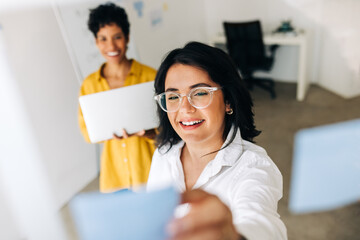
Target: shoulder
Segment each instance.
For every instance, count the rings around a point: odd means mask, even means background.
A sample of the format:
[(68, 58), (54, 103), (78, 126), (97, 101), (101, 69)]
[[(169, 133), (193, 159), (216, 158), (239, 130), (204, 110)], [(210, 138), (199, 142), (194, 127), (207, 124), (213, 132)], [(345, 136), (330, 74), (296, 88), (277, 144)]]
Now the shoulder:
[(168, 159), (173, 157), (179, 155), (179, 152), (183, 145), (183, 142), (180, 142), (172, 146), (168, 143), (161, 147), (156, 149), (153, 156), (153, 160), (162, 159)]
[(96, 79), (97, 81), (97, 76), (98, 76), (97, 72), (98, 71), (94, 72), (88, 75), (83, 81), (82, 85), (84, 85), (91, 84), (95, 82)]
[(183, 142), (179, 142), (170, 148), (170, 144), (167, 144), (161, 147), (156, 149), (153, 155), (151, 169), (151, 171), (153, 171), (170, 167), (170, 165), (174, 164), (176, 161), (180, 156), (180, 152), (184, 143)]
[(243, 151), (241, 155), (236, 164), (237, 169), (234, 180), (236, 182), (249, 180), (252, 182), (253, 180), (264, 185), (271, 185), (279, 189), (282, 189), (282, 175), (275, 163), (274, 163), (265, 150), (265, 149), (253, 143), (243, 140)]
[(247, 166), (258, 165), (270, 165), (273, 163), (271, 159), (268, 155), (265, 149), (255, 144), (245, 140), (243, 140), (243, 153), (241, 157), (241, 158)]
[(90, 74), (83, 80), (82, 85), (83, 86), (93, 85), (97, 83), (99, 80), (101, 76), (101, 70), (105, 64), (106, 63), (102, 64), (100, 68), (96, 71)]
[(141, 63), (135, 60), (133, 60), (133, 64), (135, 65), (135, 69), (139, 69), (139, 72), (140, 70), (142, 74), (149, 75), (153, 76), (155, 79), (156, 72), (157, 71), (153, 68), (147, 65)]
[(147, 183), (147, 190), (149, 191), (159, 189), (170, 185), (168, 184), (172, 184), (172, 174), (171, 168), (172, 170), (171, 164), (173, 161), (173, 154), (169, 153), (172, 150), (163, 153), (162, 149), (157, 148), (154, 153), (153, 156), (151, 166)]

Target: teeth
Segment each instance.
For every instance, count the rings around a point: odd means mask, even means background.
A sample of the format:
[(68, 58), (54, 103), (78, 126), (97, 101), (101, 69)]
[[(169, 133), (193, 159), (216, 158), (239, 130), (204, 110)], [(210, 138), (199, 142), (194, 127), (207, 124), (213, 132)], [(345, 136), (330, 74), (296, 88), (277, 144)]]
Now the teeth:
[(115, 52), (108, 52), (107, 55), (110, 56), (115, 56), (119, 54), (119, 52), (117, 51)]
[(203, 120), (199, 120), (197, 121), (183, 122), (182, 123), (183, 125), (188, 126), (194, 125), (199, 123), (203, 122)]

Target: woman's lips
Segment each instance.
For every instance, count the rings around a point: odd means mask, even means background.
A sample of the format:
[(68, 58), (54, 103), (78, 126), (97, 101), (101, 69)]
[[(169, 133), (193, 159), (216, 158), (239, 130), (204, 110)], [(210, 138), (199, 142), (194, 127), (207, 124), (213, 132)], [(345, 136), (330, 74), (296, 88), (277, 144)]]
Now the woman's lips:
[(205, 120), (190, 120), (185, 121), (181, 121), (179, 122), (181, 127), (186, 130), (189, 130), (194, 129), (202, 125), (202, 124)]
[(117, 56), (121, 53), (118, 51), (115, 51), (111, 52), (107, 52), (107, 56), (113, 57), (116, 56)]

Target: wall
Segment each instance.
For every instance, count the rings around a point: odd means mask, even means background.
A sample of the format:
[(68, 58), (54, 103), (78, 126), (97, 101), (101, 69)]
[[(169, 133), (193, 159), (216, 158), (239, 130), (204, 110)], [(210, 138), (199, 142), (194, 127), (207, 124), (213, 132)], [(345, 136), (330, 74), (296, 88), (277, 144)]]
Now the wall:
[[(0, 28), (0, 82), (1, 86), (0, 91), (0, 150), (1, 154), (0, 163), (0, 239), (32, 239), (36, 240), (49, 239), (64, 239), (61, 224), (58, 217), (55, 195), (51, 192), (51, 186), (56, 190), (56, 185), (50, 182), (49, 173), (45, 168), (43, 160), (40, 156), (44, 146), (40, 145), (33, 128), (31, 126), (30, 116), (20, 89), (20, 83), (15, 78), (8, 61), (8, 49), (5, 43), (4, 29)], [(5, 31), (9, 25), (5, 23)]]
[(320, 21), (321, 25), (321, 44), (319, 47), (319, 52), (321, 57), (321, 61), (319, 65), (319, 85), (346, 98), (357, 96), (360, 94), (360, 14), (360, 1), (354, 0), (348, 0), (344, 1), (336, 0), (329, 0), (323, 5), (323, 9)]
[[(189, 41), (194, 41), (207, 42), (207, 39), (205, 25), (205, 14), (203, 0), (197, 0), (165, 1), (154, 0), (150, 1), (143, 1), (146, 7), (144, 10), (144, 16), (140, 18), (136, 16), (136, 13), (130, 9), (129, 14), (132, 25), (132, 37), (134, 38), (141, 61), (155, 68), (158, 68), (165, 54), (175, 48), (182, 47)], [(162, 22), (155, 26), (151, 24), (151, 16), (154, 15), (159, 8), (162, 9)]]
[[(156, 0), (148, 1), (136, 0), (132, 1), (126, 0), (116, 0), (115, 3), (120, 6), (124, 7), (128, 15), (130, 24), (130, 42), (127, 54), (128, 58), (134, 58), (154, 68), (158, 68), (162, 59), (167, 52), (177, 47), (183, 46), (186, 42), (194, 40), (199, 41), (206, 42), (206, 32), (204, 26), (205, 15), (203, 9), (203, 0), (194, 0), (172, 1)], [(100, 65), (104, 60), (95, 45), (94, 37), (91, 32), (87, 29), (87, 22), (90, 9), (94, 8), (105, 1), (99, 0), (80, 0), (71, 2), (56, 0), (55, 14), (57, 13), (59, 23), (63, 31), (64, 40), (66, 41), (70, 56), (72, 56), (74, 68), (78, 73), (80, 83), (89, 74), (97, 70)]]
[[(225, 21), (248, 21), (256, 19), (260, 19), (262, 23), (263, 32), (269, 33), (278, 27), (282, 20), (291, 19), (293, 26), (298, 29), (305, 29), (310, 39), (312, 39), (316, 26), (308, 19), (302, 16), (300, 12), (285, 2), (280, 0), (269, 1), (253, 0), (255, 1), (237, 0), (228, 0), (221, 2), (214, 0), (205, 1), (206, 13), (206, 19), (207, 37), (210, 39), (217, 34), (224, 32), (222, 24)], [(269, 76), (279, 81), (293, 82), (297, 82), (298, 60), (298, 47), (283, 46), (276, 52), (276, 60), (271, 74), (263, 74), (261, 75)], [(315, 80), (312, 66), (313, 62), (312, 56), (308, 55), (307, 66), (309, 70), (307, 75), (313, 83)], [(309, 46), (308, 53), (312, 53), (314, 45), (313, 41), (309, 41)]]
[[(69, 46), (58, 23), (57, 14), (49, 1), (34, 1), (34, 5), (22, 4), (0, 9), (1, 45), (6, 45), (6, 52), (1, 52), (6, 58), (5, 62), (0, 61), (2, 77), (1, 82), (0, 126), (1, 126), (0, 196), (5, 196), (0, 207), (2, 213), (1, 224), (5, 217), (7, 230), (2, 232), (1, 237), (18, 236), (28, 239), (63, 239), (60, 226), (55, 215), (56, 211), (73, 197), (76, 193), (97, 176), (97, 158), (94, 146), (86, 144), (80, 134), (77, 124), (77, 99), (80, 83), (77, 68), (69, 51)], [(145, 1), (144, 14), (141, 18), (130, 4), (129, 14), (132, 25), (132, 36), (138, 47), (141, 62), (157, 68), (166, 52), (176, 47), (180, 47), (190, 40), (205, 41), (204, 15), (198, 10), (202, 8), (202, 0), (164, 1)], [(11, 77), (4, 76), (5, 69), (11, 71)], [(127, 5), (133, 2), (124, 1)], [(5, 206), (8, 211), (2, 211)]]
[[(32, 145), (38, 149), (39, 154), (37, 158), (47, 175), (45, 179), (49, 183), (51, 190), (51, 196), (57, 209), (65, 203), (78, 191), (97, 175), (96, 166), (96, 160), (94, 146), (84, 143), (77, 125), (77, 98), (79, 86), (57, 23), (51, 5), (47, 4), (41, 7), (10, 11), (1, 13), (0, 17), (9, 65), (13, 74), (13, 79), (18, 87), (18, 98), (22, 100), (20, 112), (28, 116), (27, 121), (21, 124), (28, 127), (33, 134)], [(20, 152), (24, 148), (23, 143), (19, 141), (16, 147)], [(22, 160), (20, 156), (12, 156), (15, 162)], [(14, 131), (23, 127), (19, 125)], [(6, 85), (2, 84), (2, 88), (6, 89)], [(9, 137), (10, 133), (4, 135)], [(0, 79), (5, 81), (10, 79)]]
[[(358, 44), (360, 41), (359, 31), (360, 15), (358, 14), (360, 10), (360, 2), (356, 0), (348, 0), (344, 1), (338, 0), (319, 0), (315, 1), (305, 0), (298, 1), (294, 0), (279, 0), (267, 1), (255, 0), (251, 1), (241, 0), (228, 0), (224, 1), (209, 0), (205, 1), (207, 38), (210, 39), (217, 34), (223, 33), (222, 21), (244, 21), (256, 19), (261, 19), (264, 32), (270, 32), (280, 25), (281, 20), (287, 19), (291, 19), (294, 26), (297, 28), (306, 30), (308, 36), (307, 67), (307, 76), (311, 82), (315, 83), (335, 93), (347, 98), (360, 95), (360, 48)], [(277, 53), (275, 65), (273, 71), (268, 75), (277, 80), (289, 82), (296, 82), (298, 52), (296, 47), (280, 47)]]

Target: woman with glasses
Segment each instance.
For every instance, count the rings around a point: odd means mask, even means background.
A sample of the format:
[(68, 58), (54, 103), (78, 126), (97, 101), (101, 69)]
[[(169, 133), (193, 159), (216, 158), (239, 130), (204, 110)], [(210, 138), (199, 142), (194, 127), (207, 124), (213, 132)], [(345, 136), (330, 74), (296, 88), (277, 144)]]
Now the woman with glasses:
[[(126, 58), (127, 45), (129, 42), (129, 31), (130, 25), (126, 13), (124, 9), (112, 3), (105, 3), (91, 10), (88, 22), (88, 26), (95, 38), (96, 45), (102, 55), (106, 60), (99, 70), (89, 75), (83, 82), (80, 91), (80, 96), (99, 92), (154, 80), (156, 74), (155, 70), (134, 60)], [(100, 179), (100, 192), (110, 192), (125, 188), (129, 188), (133, 186), (145, 183), (147, 180), (151, 162), (152, 155), (155, 149), (154, 140), (155, 133), (153, 130), (140, 132), (130, 136), (123, 130), (123, 137), (119, 137), (115, 135), (113, 139), (104, 142), (103, 152), (101, 156)], [(86, 141), (90, 142), (81, 109), (79, 109), (79, 123), (81, 131)]]
[(185, 203), (181, 209), (183, 217), (173, 220), (168, 226), (168, 231), (173, 239), (286, 239), (286, 229), (277, 212), (277, 204), (282, 195), (282, 175), (264, 149), (254, 144), (253, 139), (261, 133), (255, 128), (252, 109), (253, 104), (250, 95), (230, 58), (221, 50), (196, 42), (191, 42), (184, 47), (170, 52), (160, 66), (155, 81), (155, 98), (158, 103), (158, 113), (160, 120), (160, 130), (157, 141), (158, 147), (154, 154), (147, 187), (149, 191), (171, 183), (182, 193), (182, 202)]

